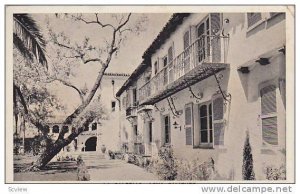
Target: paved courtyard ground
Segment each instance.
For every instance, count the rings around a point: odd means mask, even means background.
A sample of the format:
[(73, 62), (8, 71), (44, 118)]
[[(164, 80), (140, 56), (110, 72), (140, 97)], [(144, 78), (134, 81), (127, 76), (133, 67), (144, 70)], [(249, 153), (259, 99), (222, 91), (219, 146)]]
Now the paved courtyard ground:
[[(96, 157), (88, 158), (87, 156), (85, 161), (86, 165), (90, 174), (91, 181), (144, 181), (159, 180), (156, 176), (142, 168), (135, 165), (126, 163), (124, 160), (111, 160), (101, 157)], [(34, 158), (22, 157), (24, 158), (15, 159), (14, 164), (15, 167), (14, 180), (17, 181), (77, 181), (77, 167), (75, 161), (63, 162), (53, 162), (48, 164), (48, 169), (37, 172), (19, 172), (19, 170), (24, 168), (30, 165)]]

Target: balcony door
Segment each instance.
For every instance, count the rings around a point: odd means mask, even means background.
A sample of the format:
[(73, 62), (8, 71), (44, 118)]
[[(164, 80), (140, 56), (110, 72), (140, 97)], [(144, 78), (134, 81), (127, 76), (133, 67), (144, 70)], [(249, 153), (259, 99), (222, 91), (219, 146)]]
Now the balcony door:
[(209, 53), (210, 37), (209, 38), (210, 32), (210, 20), (208, 16), (206, 19), (205, 19), (198, 25), (197, 30), (197, 52), (198, 58), (197, 56), (198, 61), (196, 62), (200, 63), (204, 61), (207, 57)]
[(216, 62), (220, 62), (221, 60), (221, 43), (219, 33), (220, 35), (221, 25), (222, 15), (219, 13), (210, 13), (204, 20), (200, 22), (197, 28), (197, 63), (199, 64), (203, 62), (203, 61)]

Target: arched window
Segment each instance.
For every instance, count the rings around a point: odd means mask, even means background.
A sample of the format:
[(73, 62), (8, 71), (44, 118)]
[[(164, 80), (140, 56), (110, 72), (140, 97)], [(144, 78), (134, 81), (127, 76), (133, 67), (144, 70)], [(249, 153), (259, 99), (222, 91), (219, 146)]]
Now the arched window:
[(63, 126), (63, 130), (66, 131), (67, 134), (69, 131), (69, 127), (67, 126)]
[(51, 132), (50, 131), (50, 128), (47, 124), (44, 128), (44, 132), (47, 133)]
[(52, 128), (52, 132), (55, 133), (59, 133), (59, 126), (58, 125), (54, 125)]
[(93, 123), (92, 126), (92, 130), (97, 130), (97, 123)]

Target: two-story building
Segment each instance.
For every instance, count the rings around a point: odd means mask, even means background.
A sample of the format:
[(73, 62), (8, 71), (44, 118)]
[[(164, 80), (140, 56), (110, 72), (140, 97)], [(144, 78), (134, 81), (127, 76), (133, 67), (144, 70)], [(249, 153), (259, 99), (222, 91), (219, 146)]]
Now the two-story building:
[[(101, 149), (104, 145), (107, 150), (113, 150), (115, 151), (119, 149), (120, 145), (119, 138), (120, 140), (120, 119), (120, 111), (119, 102), (115, 95), (115, 90), (118, 90), (127, 79), (129, 75), (124, 73), (105, 73), (100, 87), (101, 99), (101, 103), (103, 107), (105, 114), (105, 119), (97, 119), (93, 121), (90, 125), (83, 127), (83, 132), (69, 145), (64, 148), (62, 152), (78, 152), (76, 153), (92, 151), (101, 152)], [(69, 135), (72, 131), (72, 125), (68, 125), (62, 124), (66, 116), (58, 116), (53, 119), (49, 120), (47, 123), (49, 134), (55, 140), (58, 136), (60, 131), (64, 128), (68, 131), (65, 136)]]
[(233, 173), (234, 179), (242, 180), (243, 148), (247, 133), (249, 133), (253, 157), (255, 174), (257, 179), (265, 179), (263, 172), (266, 167), (272, 165), (276, 166), (285, 165), (286, 135), (286, 60), (285, 56), (286, 34), (285, 13), (175, 13), (170, 19), (143, 55), (143, 61), (116, 94), (121, 99), (123, 110), (121, 114), (122, 144), (128, 151), (149, 156), (156, 156), (160, 147), (169, 144), (173, 146), (175, 157), (190, 160), (198, 159), (206, 161), (212, 157), (219, 173), (226, 177)]

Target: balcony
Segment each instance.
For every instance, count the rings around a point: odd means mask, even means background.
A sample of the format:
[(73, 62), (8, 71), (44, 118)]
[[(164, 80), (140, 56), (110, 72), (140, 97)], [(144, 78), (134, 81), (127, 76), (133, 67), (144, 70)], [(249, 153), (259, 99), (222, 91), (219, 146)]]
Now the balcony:
[(228, 37), (220, 36), (213, 36), (203, 35), (195, 41), (185, 49), (185, 50), (172, 60), (151, 79), (140, 88), (139, 89), (139, 97), (140, 105), (150, 105), (175, 93), (208, 77), (219, 71), (226, 69), (229, 65), (225, 63), (225, 57), (227, 49), (226, 47), (228, 44)]
[(137, 117), (137, 111), (136, 106), (130, 106), (126, 108), (126, 118), (133, 117)]

